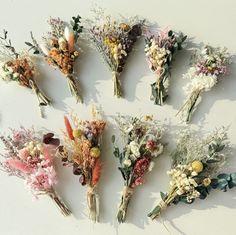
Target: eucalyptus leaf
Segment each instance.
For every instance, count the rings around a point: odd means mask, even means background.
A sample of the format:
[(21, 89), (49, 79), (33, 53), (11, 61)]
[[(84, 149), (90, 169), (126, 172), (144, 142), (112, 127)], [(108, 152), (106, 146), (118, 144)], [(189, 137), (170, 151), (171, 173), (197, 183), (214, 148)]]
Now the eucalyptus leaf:
[(216, 177), (219, 179), (224, 179), (228, 181), (230, 180), (230, 175), (228, 174), (223, 173), (221, 174), (220, 174)]

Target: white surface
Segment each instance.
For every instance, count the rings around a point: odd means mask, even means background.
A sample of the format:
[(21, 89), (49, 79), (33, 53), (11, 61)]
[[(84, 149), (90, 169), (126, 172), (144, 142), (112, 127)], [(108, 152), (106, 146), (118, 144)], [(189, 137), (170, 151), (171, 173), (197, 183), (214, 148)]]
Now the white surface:
[[(99, 186), (101, 206), (101, 223), (94, 225), (86, 218), (85, 189), (81, 187), (76, 176), (72, 175), (71, 169), (63, 168), (58, 160), (59, 179), (58, 190), (73, 212), (75, 217), (63, 218), (48, 198), (43, 198), (33, 203), (30, 194), (25, 189), (22, 181), (13, 177), (8, 177), (0, 171), (0, 235), (50, 235), (54, 234), (61, 235), (68, 234), (72, 235), (83, 234), (89, 235), (102, 234), (137, 234), (168, 234), (161, 222), (151, 221), (145, 215), (152, 209), (160, 191), (166, 191), (168, 183), (168, 179), (165, 173), (170, 164), (168, 153), (173, 150), (174, 144), (173, 138), (168, 139), (171, 144), (165, 154), (159, 158), (153, 172), (148, 175), (146, 184), (137, 188), (129, 209), (127, 223), (122, 225), (118, 226), (115, 217), (123, 182), (120, 173), (117, 169), (118, 163), (113, 156), (110, 141), (113, 126), (109, 124), (103, 146), (104, 171)], [(144, 42), (142, 38), (136, 47), (136, 51), (131, 55), (122, 77), (122, 82), (125, 93), (125, 99), (118, 100), (112, 97), (112, 88), (111, 75), (98, 53), (91, 50), (85, 50), (76, 66), (83, 91), (85, 103), (76, 105), (67, 88), (66, 81), (59, 72), (42, 63), (38, 79), (42, 88), (55, 100), (54, 107), (45, 109), (46, 119), (41, 119), (38, 114), (37, 100), (31, 92), (25, 89), (17, 87), (14, 83), (8, 84), (0, 82), (0, 130), (8, 132), (8, 127), (17, 127), (21, 124), (27, 127), (34, 125), (38, 128), (45, 127), (59, 133), (63, 125), (63, 114), (73, 109), (83, 118), (89, 117), (89, 102), (100, 103), (108, 120), (117, 112), (130, 115), (153, 114), (161, 120), (167, 119), (170, 124), (171, 130), (175, 130), (179, 120), (174, 116), (184, 100), (182, 87), (186, 82), (180, 76), (187, 71), (190, 53), (186, 51), (180, 52), (174, 64), (170, 88), (170, 98), (164, 107), (155, 106), (149, 101), (150, 89), (150, 84), (154, 79), (153, 74), (148, 70), (143, 51)], [(232, 0), (213, 0), (209, 1), (201, 0), (196, 1), (184, 0), (173, 1), (148, 0), (144, 1), (124, 0), (115, 1), (99, 0), (97, 4), (108, 9), (109, 13), (117, 13), (133, 15), (137, 14), (157, 23), (162, 27), (167, 27), (182, 31), (192, 38), (194, 43), (207, 42), (214, 46), (220, 45), (228, 47), (231, 53), (236, 53), (235, 44), (236, 28), (234, 24), (236, 20), (236, 2)], [(218, 235), (223, 234), (231, 235), (235, 234), (236, 198), (234, 189), (227, 193), (217, 192), (213, 193), (204, 201), (198, 200), (192, 205), (179, 204), (170, 208), (163, 216), (166, 225), (173, 234), (203, 235), (208, 234)], [(6, 28), (15, 46), (20, 49), (29, 38), (29, 31), (33, 30), (37, 39), (49, 28), (46, 21), (50, 16), (59, 16), (63, 19), (68, 20), (79, 13), (83, 17), (89, 17), (92, 1), (73, 0), (59, 1), (6, 0), (1, 2), (0, 23), (1, 29)], [(232, 144), (236, 145), (236, 78), (236, 68), (234, 63), (231, 68), (231, 75), (206, 95), (193, 119), (193, 126), (205, 132), (222, 125), (230, 125), (229, 136)], [(236, 170), (235, 159), (232, 160), (227, 172)]]

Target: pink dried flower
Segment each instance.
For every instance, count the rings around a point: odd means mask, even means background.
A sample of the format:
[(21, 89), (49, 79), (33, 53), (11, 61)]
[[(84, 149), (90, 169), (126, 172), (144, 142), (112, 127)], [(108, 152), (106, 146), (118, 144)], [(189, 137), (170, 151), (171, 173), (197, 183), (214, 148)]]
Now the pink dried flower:
[(19, 131), (14, 130), (13, 133), (13, 141), (16, 142), (20, 142), (25, 139), (25, 132), (21, 130)]
[[(71, 212), (66, 206), (58, 197), (53, 187), (57, 183), (56, 174), (53, 164), (53, 156), (55, 156), (55, 151), (56, 147), (59, 143), (59, 139), (53, 138), (53, 134), (41, 136), (41, 133), (37, 133), (32, 130), (28, 130), (21, 127), (20, 131), (11, 129), (12, 135), (5, 138), (4, 136), (0, 136), (0, 138), (5, 146), (5, 153), (0, 155), (5, 159), (2, 161), (0, 161), (0, 167), (4, 169), (9, 175), (13, 175), (22, 178), (30, 189), (35, 199), (41, 194), (49, 196), (57, 205), (60, 209), (63, 215), (68, 216)], [(47, 138), (47, 143), (49, 140), (49, 144), (45, 144), (45, 137)]]
[(14, 170), (17, 170), (28, 174), (32, 172), (32, 168), (30, 167), (29, 166), (29, 165), (25, 163), (20, 160), (16, 159), (8, 159), (6, 162), (7, 165)]
[(43, 148), (43, 150), (42, 150), (44, 158), (47, 160), (52, 164), (53, 158), (53, 157), (55, 154), (56, 150), (55, 146), (51, 145), (44, 145)]
[(19, 151), (19, 158), (24, 161), (27, 160), (28, 156), (29, 158), (29, 153), (28, 149), (24, 148), (20, 150)]
[(146, 148), (151, 151), (155, 150), (157, 146), (157, 143), (153, 140), (148, 140), (146, 144)]
[(53, 167), (51, 166), (43, 168), (39, 168), (32, 174), (31, 174), (27, 180), (27, 185), (34, 191), (48, 191), (57, 183), (56, 174), (56, 173)]
[(141, 177), (139, 177), (135, 179), (132, 185), (132, 187), (135, 187), (143, 184), (144, 182), (143, 178)]

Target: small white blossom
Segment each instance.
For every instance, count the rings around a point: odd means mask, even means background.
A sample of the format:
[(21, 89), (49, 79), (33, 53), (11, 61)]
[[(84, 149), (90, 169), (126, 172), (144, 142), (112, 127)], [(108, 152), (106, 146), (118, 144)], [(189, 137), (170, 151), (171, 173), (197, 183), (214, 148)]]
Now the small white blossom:
[(123, 162), (124, 165), (128, 167), (131, 165), (131, 160), (129, 159), (125, 159)]
[(158, 144), (157, 149), (152, 152), (154, 153), (152, 153), (154, 156), (155, 157), (159, 156), (163, 151), (163, 145), (162, 144)]
[(138, 143), (134, 141), (131, 141), (129, 145), (130, 147), (130, 149), (134, 156), (135, 155), (137, 157), (139, 157), (140, 156), (139, 147)]
[(148, 170), (149, 172), (152, 171), (152, 170), (155, 165), (156, 164), (152, 161), (151, 160)]

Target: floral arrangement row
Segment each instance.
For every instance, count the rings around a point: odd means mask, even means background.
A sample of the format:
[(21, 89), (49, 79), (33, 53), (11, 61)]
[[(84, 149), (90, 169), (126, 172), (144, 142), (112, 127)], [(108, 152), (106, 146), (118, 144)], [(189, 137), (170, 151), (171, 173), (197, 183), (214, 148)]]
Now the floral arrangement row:
[[(103, 169), (101, 140), (106, 124), (98, 111), (93, 109), (91, 120), (82, 120), (72, 113), (71, 118), (64, 117), (65, 128), (63, 141), (56, 138), (53, 133), (38, 131), (22, 127), (18, 130), (11, 129), (11, 134), (0, 136), (5, 148), (5, 152), (1, 154), (0, 168), (11, 176), (16, 176), (23, 179), (26, 185), (37, 199), (41, 195), (49, 196), (65, 216), (70, 215), (71, 211), (62, 201), (55, 190), (55, 186), (58, 181), (54, 163), (56, 157), (60, 158), (63, 166), (72, 167), (73, 174), (79, 177), (79, 181), (82, 186), (87, 186), (87, 202), (90, 219), (95, 222), (99, 222), (99, 197), (96, 189), (98, 185)], [(182, 202), (190, 204), (199, 199), (204, 199), (215, 189), (226, 191), (236, 186), (236, 173), (227, 174), (222, 171), (222, 167), (228, 160), (230, 153), (230, 144), (227, 137), (227, 131), (224, 127), (216, 130), (205, 138), (201, 138), (194, 132), (183, 130), (178, 134), (176, 150), (171, 154), (172, 164), (171, 168), (167, 173), (170, 178), (168, 193), (161, 192), (161, 200), (148, 215), (152, 219), (158, 218), (168, 206)], [(146, 174), (153, 170), (158, 157), (162, 154), (167, 145), (163, 139), (167, 129), (150, 115), (142, 118), (122, 116), (120, 115), (114, 119), (120, 131), (120, 138), (113, 135), (111, 139), (114, 146), (114, 156), (119, 162), (119, 167), (124, 183), (121, 201), (118, 208), (117, 217), (118, 223), (126, 222), (129, 204), (137, 186), (143, 185)]]
[[(156, 76), (156, 81), (151, 84), (151, 98), (155, 104), (163, 105), (168, 96), (168, 90), (172, 64), (174, 58), (179, 50), (185, 47), (187, 36), (182, 33), (178, 33), (171, 30), (163, 30), (153, 33), (150, 26), (148, 27), (144, 20), (141, 20), (136, 17), (126, 19), (122, 17), (115, 20), (104, 14), (104, 12), (97, 10), (93, 20), (86, 19), (82, 21), (80, 16), (73, 17), (70, 23), (64, 21), (59, 18), (50, 18), (48, 22), (51, 30), (43, 36), (39, 44), (31, 31), (31, 42), (25, 42), (29, 49), (18, 52), (12, 44), (8, 36), (8, 32), (4, 30), (3, 34), (0, 38), (0, 75), (3, 80), (8, 81), (16, 81), (22, 86), (32, 89), (37, 96), (40, 108), (50, 104), (51, 100), (41, 91), (35, 81), (35, 76), (37, 69), (32, 54), (40, 56), (50, 65), (59, 70), (66, 77), (71, 94), (74, 96), (77, 102), (83, 101), (80, 91), (76, 72), (74, 68), (74, 64), (81, 54), (81, 48), (79, 38), (85, 39), (94, 47), (98, 50), (111, 71), (115, 96), (120, 97), (123, 95), (120, 77), (128, 58), (134, 47), (135, 43), (139, 37), (144, 36), (145, 40), (145, 46), (144, 50), (150, 68)], [(191, 79), (184, 89), (187, 95), (186, 101), (180, 109), (178, 113), (183, 121), (189, 122), (204, 92), (208, 91), (220, 81), (222, 77), (228, 73), (228, 66), (231, 62), (231, 57), (226, 48), (216, 48), (205, 44), (201, 49), (197, 49), (192, 58), (189, 71), (183, 76)]]

